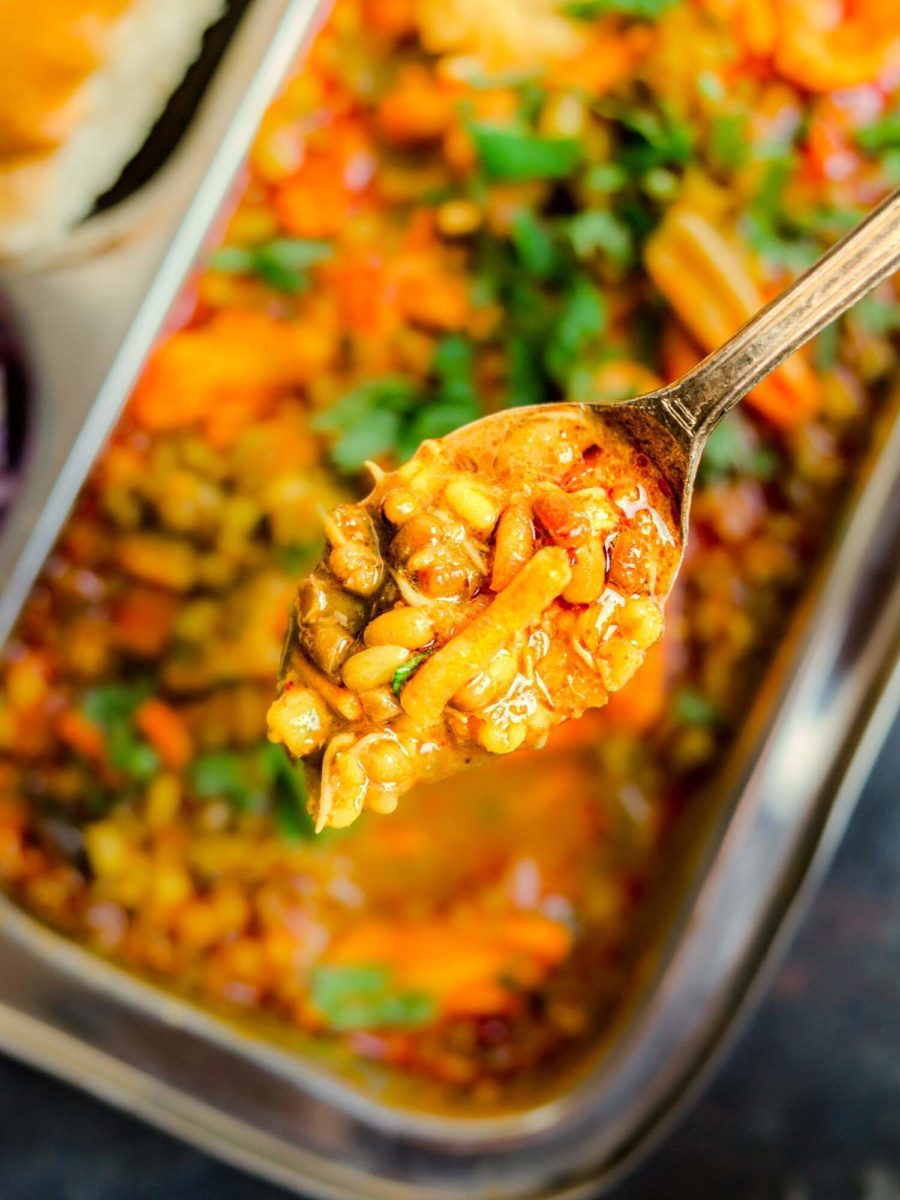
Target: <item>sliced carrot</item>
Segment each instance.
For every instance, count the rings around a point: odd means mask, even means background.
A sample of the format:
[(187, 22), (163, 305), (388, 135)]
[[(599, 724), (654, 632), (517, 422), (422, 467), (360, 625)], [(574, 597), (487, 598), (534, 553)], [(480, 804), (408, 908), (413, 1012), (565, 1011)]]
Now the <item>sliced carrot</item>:
[(57, 731), (61, 739), (74, 751), (90, 761), (95, 763), (103, 760), (105, 753), (105, 740), (102, 731), (79, 710), (75, 708), (64, 709), (57, 720)]
[(411, 144), (436, 139), (446, 132), (455, 121), (456, 113), (457, 89), (450, 87), (433, 72), (418, 64), (408, 64), (399, 72), (393, 87), (384, 98), (378, 108), (376, 118), (380, 128), (387, 138), (400, 144)]
[(327, 161), (310, 163), (286, 181), (274, 194), (273, 207), (282, 228), (294, 237), (314, 239), (331, 238), (339, 233), (350, 215), (354, 199), (342, 180), (340, 163)]
[[(717, 348), (763, 305), (765, 298), (754, 278), (748, 254), (724, 235), (705, 215), (684, 205), (672, 208), (647, 245), (645, 255), (648, 272), (685, 327), (708, 352)], [(808, 420), (820, 407), (820, 390), (818, 378), (802, 354), (795, 354), (749, 395), (746, 401), (775, 423), (790, 428)]]
[(876, 82), (900, 67), (900, 22), (896, 0), (857, 0), (852, 4), (837, 3), (833, 0), (779, 0), (773, 6), (777, 11), (779, 29), (774, 48), (774, 59), (777, 70), (792, 82), (815, 92), (830, 92)]
[(151, 430), (175, 429), (201, 423), (210, 428), (232, 425), (245, 428), (267, 413), (278, 396), (316, 376), (328, 364), (337, 346), (337, 329), (322, 305), (294, 321), (281, 320), (260, 311), (219, 312), (203, 325), (183, 329), (158, 345), (133, 396), (131, 410), (138, 421)]
[(193, 740), (183, 717), (168, 704), (158, 699), (149, 699), (140, 706), (136, 714), (136, 725), (167, 766), (174, 770), (182, 770), (193, 756)]
[(395, 39), (399, 39), (412, 33), (415, 28), (415, 16), (416, 0), (365, 0), (364, 9), (366, 27), (371, 27)]
[(125, 593), (113, 611), (112, 624), (116, 640), (123, 649), (140, 657), (154, 657), (160, 653), (168, 642), (178, 608), (177, 600), (169, 593), (155, 588), (137, 586)]

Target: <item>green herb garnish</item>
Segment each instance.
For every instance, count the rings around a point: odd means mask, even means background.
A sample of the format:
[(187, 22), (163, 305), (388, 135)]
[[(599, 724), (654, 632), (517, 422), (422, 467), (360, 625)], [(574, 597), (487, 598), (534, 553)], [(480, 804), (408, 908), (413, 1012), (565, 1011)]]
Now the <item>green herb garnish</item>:
[(137, 783), (146, 782), (160, 770), (160, 760), (156, 752), (139, 734), (135, 727), (134, 720), (137, 709), (152, 694), (153, 686), (149, 681), (135, 684), (106, 684), (87, 689), (82, 700), (83, 710), (88, 719), (101, 728), (106, 736), (108, 759), (115, 768)]
[(581, 20), (590, 20), (609, 15), (623, 15), (646, 21), (656, 20), (668, 10), (678, 4), (681, 0), (569, 0), (563, 6), (562, 10), (566, 16)]
[(851, 309), (850, 317), (856, 324), (868, 333), (878, 336), (890, 335), (900, 330), (900, 303), (886, 299), (876, 293), (864, 297)]
[(900, 148), (900, 112), (892, 112), (869, 125), (857, 131), (856, 138), (857, 144), (866, 151), (877, 152), (896, 148)]
[(409, 1027), (426, 1023), (434, 1015), (436, 1006), (433, 999), (425, 993), (396, 989), (391, 971), (382, 966), (322, 965), (312, 969), (310, 980), (310, 996), (313, 1005), (332, 1030), (343, 1032), (383, 1027)]
[(635, 259), (632, 232), (628, 225), (613, 213), (605, 210), (593, 210), (579, 213), (568, 221), (569, 234), (576, 254), (580, 259), (588, 259), (601, 252), (618, 266), (627, 266)]
[(533, 277), (542, 281), (550, 279), (560, 266), (560, 256), (551, 230), (537, 219), (530, 210), (524, 209), (516, 214), (513, 220), (511, 230), (512, 241), (524, 270)]
[(693, 159), (695, 135), (691, 127), (678, 121), (670, 115), (645, 108), (634, 110), (616, 110), (609, 115), (620, 124), (628, 135), (619, 152), (619, 161), (631, 174), (640, 175), (657, 167), (684, 167)]
[(570, 373), (578, 361), (606, 329), (606, 311), (602, 296), (586, 274), (579, 274), (574, 277), (563, 300), (562, 306), (546, 346), (544, 360), (547, 368), (553, 378), (562, 383), (566, 382)]
[(719, 713), (713, 704), (698, 692), (688, 689), (682, 689), (675, 694), (673, 705), (673, 710), (677, 720), (684, 724), (704, 726), (711, 726), (717, 724), (719, 720)]
[(108, 732), (113, 725), (122, 720), (130, 721), (138, 707), (151, 695), (153, 689), (150, 683), (143, 682), (134, 684), (113, 683), (100, 685), (87, 689), (82, 698), (82, 708), (88, 718), (102, 729)]
[(711, 434), (703, 454), (698, 472), (699, 482), (706, 484), (725, 478), (742, 475), (762, 481), (770, 480), (778, 469), (778, 457), (770, 447), (760, 445), (752, 428), (741, 414), (734, 412), (726, 417)]
[(601, 163), (589, 168), (586, 173), (584, 183), (589, 190), (605, 193), (614, 193), (620, 191), (628, 181), (628, 172), (618, 163)]
[(282, 746), (266, 743), (258, 750), (257, 761), (270, 786), (270, 795), (279, 832), (285, 841), (291, 842), (311, 840), (315, 835), (314, 823), (308, 811), (308, 798), (304, 770), (301, 765), (293, 763)]
[(357, 471), (367, 459), (390, 455), (401, 461), (411, 456), (423, 440), (440, 437), (480, 416), (481, 411), (474, 385), (474, 352), (471, 342), (463, 335), (448, 335), (438, 343), (432, 365), (432, 380), (419, 383), (400, 375), (369, 382), (342, 397), (333, 408), (317, 415), (312, 422), (314, 430), (336, 435), (330, 447), (330, 455), (337, 468), (349, 473)]
[(253, 247), (224, 247), (211, 256), (210, 264), (213, 268), (227, 273), (256, 275), (277, 290), (290, 294), (300, 293), (309, 286), (309, 268), (332, 257), (332, 249), (329, 243), (321, 241), (281, 238)]
[(283, 571), (289, 575), (302, 575), (318, 560), (321, 550), (321, 543), (315, 543), (293, 543), (285, 545), (275, 545), (274, 550), (275, 558)]
[(418, 404), (419, 390), (415, 380), (402, 376), (388, 376), (361, 385), (346, 394), (330, 409), (316, 415), (310, 424), (315, 431), (336, 435), (329, 448), (330, 458), (340, 470), (350, 473), (359, 470), (366, 460), (376, 458), (394, 451), (403, 423)]
[(392, 688), (395, 695), (399, 696), (401, 689), (422, 662), (430, 656), (429, 652), (425, 652), (411, 657), (396, 670), (393, 677)]
[(715, 166), (727, 169), (734, 169), (740, 167), (748, 160), (751, 144), (749, 135), (747, 115), (742, 112), (719, 115), (715, 117), (712, 124), (709, 147), (710, 158)]
[(571, 175), (582, 159), (582, 145), (576, 138), (542, 136), (527, 129), (502, 126), (484, 122), (473, 122), (469, 127), (485, 175), (492, 181), (519, 182), (534, 180), (565, 179)]
[(280, 833), (287, 841), (306, 840), (313, 837), (313, 823), (307, 812), (307, 795), (302, 767), (293, 764), (282, 747), (266, 742), (250, 751), (219, 750), (200, 755), (189, 766), (188, 777), (193, 790), (200, 799), (226, 799), (237, 811), (258, 812), (270, 809)]
[(820, 370), (831, 370), (837, 365), (840, 337), (839, 323), (833, 322), (822, 330), (815, 340), (814, 347), (814, 354), (816, 365)]
[(266, 792), (261, 780), (253, 779), (245, 756), (230, 750), (219, 750), (206, 753), (195, 758), (189, 768), (189, 779), (192, 787), (197, 796), (204, 799), (225, 798), (236, 808), (248, 811), (257, 811), (264, 807), (266, 800)]

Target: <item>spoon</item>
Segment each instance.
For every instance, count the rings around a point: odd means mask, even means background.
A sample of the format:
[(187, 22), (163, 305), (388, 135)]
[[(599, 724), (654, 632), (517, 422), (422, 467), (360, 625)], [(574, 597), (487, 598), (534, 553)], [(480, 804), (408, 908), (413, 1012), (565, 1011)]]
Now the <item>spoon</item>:
[[(349, 824), (365, 806), (388, 813), (412, 781), (454, 772), (484, 753), (507, 753), (523, 744), (541, 745), (548, 729), (624, 686), (661, 630), (661, 612), (683, 556), (696, 470), (708, 438), (720, 419), (785, 359), (900, 267), (900, 189), (744, 327), (676, 382), (625, 402), (552, 403), (494, 413), (423, 446), (399, 471), (387, 475), (373, 464), (374, 489), (362, 502), (336, 510), (326, 521), (329, 550), (292, 607), (279, 680), (280, 694), (269, 710), (269, 736), (314, 766), (310, 796), (318, 827)], [(630, 487), (653, 524), (642, 549), (633, 532), (622, 534), (619, 508), (629, 521)], [(608, 480), (630, 480), (621, 499), (605, 485)], [(472, 505), (473, 491), (487, 508), (483, 522)], [(502, 675), (501, 655), (512, 659), (512, 679)], [(534, 518), (544, 531), (542, 548), (535, 549)], [(564, 487), (571, 468), (578, 481), (573, 490)], [(448, 505), (464, 522), (459, 525), (441, 506)], [(459, 591), (460, 608), (443, 600)], [(633, 553), (646, 569), (632, 573)], [(503, 683), (493, 698), (494, 671)], [(467, 527), (481, 536), (470, 543)], [(423, 579), (424, 594), (411, 583)]]
[[(617, 430), (648, 459), (670, 488), (680, 529), (682, 550), (686, 540), (691, 500), (699, 461), (712, 431), (727, 413), (786, 359), (900, 268), (900, 191), (896, 190), (800, 277), (752, 317), (731, 338), (671, 384), (625, 401), (593, 401), (565, 405), (569, 408), (591, 409), (602, 416), (603, 424)], [(561, 406), (551, 403), (524, 407), (493, 414), (454, 431), (445, 441), (462, 444), (475, 429), (481, 434), (490, 423), (493, 436), (501, 436), (504, 422), (520, 422), (524, 413), (553, 415)]]

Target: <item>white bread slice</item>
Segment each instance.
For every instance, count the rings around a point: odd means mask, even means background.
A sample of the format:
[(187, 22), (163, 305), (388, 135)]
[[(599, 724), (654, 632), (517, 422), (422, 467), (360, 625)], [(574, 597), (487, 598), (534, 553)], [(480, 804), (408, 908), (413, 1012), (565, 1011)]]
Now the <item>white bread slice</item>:
[(115, 181), (124, 165), (140, 147), (152, 125), (198, 51), (204, 29), (223, 12), (224, 0), (0, 0), (0, 259), (53, 249), (91, 208), (95, 199)]

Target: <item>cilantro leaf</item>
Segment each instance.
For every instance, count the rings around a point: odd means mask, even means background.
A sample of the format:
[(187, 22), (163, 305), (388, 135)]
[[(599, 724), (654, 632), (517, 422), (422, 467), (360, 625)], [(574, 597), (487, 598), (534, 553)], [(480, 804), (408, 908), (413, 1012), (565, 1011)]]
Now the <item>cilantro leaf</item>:
[(401, 689), (422, 662), (430, 656), (429, 652), (425, 652), (411, 657), (396, 670), (393, 677), (392, 688), (395, 695), (399, 696)]
[(606, 330), (606, 311), (602, 296), (586, 275), (580, 274), (575, 276), (565, 296), (556, 322), (546, 346), (544, 357), (547, 368), (554, 379), (564, 386), (572, 369), (591, 344)]
[(308, 810), (308, 798), (304, 770), (302, 766), (293, 763), (282, 746), (266, 742), (258, 752), (257, 761), (270, 786), (276, 822), (279, 832), (285, 841), (293, 842), (313, 839), (315, 827)]
[(145, 682), (131, 684), (113, 683), (100, 685), (87, 689), (82, 698), (82, 707), (86, 717), (107, 732), (115, 723), (122, 720), (130, 720), (141, 703), (148, 698), (152, 691), (152, 684)]
[(705, 448), (698, 472), (699, 482), (706, 484), (737, 475), (747, 475), (760, 481), (770, 480), (778, 469), (778, 459), (771, 447), (760, 445), (753, 429), (741, 414), (733, 411), (718, 425), (711, 435)]
[(288, 238), (281, 238), (253, 247), (224, 247), (211, 256), (210, 264), (213, 268), (227, 273), (242, 274), (255, 274), (275, 289), (290, 294), (294, 294), (304, 290), (309, 285), (309, 268), (330, 258), (333, 252), (330, 244), (324, 241)]
[(530, 210), (524, 209), (516, 213), (512, 222), (511, 235), (519, 260), (526, 271), (538, 280), (548, 280), (554, 275), (560, 264), (559, 254), (551, 232), (535, 216)]
[(409, 1027), (426, 1023), (434, 1015), (436, 1007), (433, 999), (424, 992), (396, 989), (390, 970), (381, 966), (325, 964), (313, 968), (310, 979), (310, 996), (313, 1005), (334, 1031), (343, 1032), (383, 1027)]
[(486, 122), (473, 122), (469, 128), (483, 169), (488, 178), (495, 181), (518, 182), (542, 179), (564, 179), (570, 176), (581, 160), (583, 147), (577, 138), (543, 136), (525, 129), (502, 126)]
[(198, 756), (190, 765), (188, 776), (192, 787), (197, 796), (204, 799), (224, 798), (236, 808), (247, 811), (257, 811), (264, 807), (267, 796), (261, 781), (252, 779), (248, 771), (246, 757), (232, 750), (217, 750)]
[(728, 169), (734, 169), (743, 165), (748, 159), (752, 143), (749, 136), (747, 114), (743, 112), (719, 114), (713, 120), (710, 137), (709, 154), (714, 165)]
[(314, 431), (336, 435), (329, 450), (332, 460), (339, 469), (348, 473), (358, 471), (367, 459), (376, 458), (395, 449), (404, 418), (414, 409), (418, 399), (418, 386), (413, 380), (403, 376), (387, 376), (366, 383), (345, 394), (331, 409), (316, 414), (310, 423)]
[(900, 147), (900, 111), (888, 114), (871, 124), (857, 131), (856, 136), (857, 143), (862, 149), (872, 152), (877, 152)]
[(564, 14), (575, 19), (590, 20), (609, 15), (622, 15), (648, 21), (656, 20), (665, 12), (680, 2), (680, 0), (569, 0), (563, 6)]
[(317, 560), (321, 551), (321, 542), (312, 543), (293, 543), (274, 546), (274, 553), (278, 564), (285, 573), (291, 575), (300, 575), (306, 572)]
[(202, 799), (225, 799), (237, 810), (250, 812), (271, 811), (279, 831), (286, 841), (307, 840), (313, 837), (313, 823), (307, 812), (307, 797), (303, 768), (292, 763), (282, 747), (266, 742), (252, 751), (219, 750), (208, 752), (194, 759), (188, 770), (188, 779), (195, 794)]
[(719, 712), (708, 699), (698, 692), (685, 688), (676, 693), (673, 702), (673, 710), (676, 717), (681, 723), (690, 725), (709, 726), (717, 724), (719, 719)]
[(633, 262), (634, 252), (632, 233), (628, 225), (613, 213), (605, 210), (590, 210), (578, 214), (570, 219), (568, 226), (569, 233), (576, 255), (582, 259), (588, 259), (601, 250), (615, 265), (626, 266)]
[(632, 174), (639, 175), (661, 166), (686, 166), (693, 158), (695, 135), (691, 127), (667, 115), (646, 108), (642, 109), (619, 110), (612, 115), (630, 136), (619, 152), (619, 160)]
[(87, 689), (82, 700), (83, 710), (88, 719), (101, 728), (106, 736), (106, 748), (110, 763), (119, 771), (137, 783), (147, 782), (160, 768), (160, 760), (156, 752), (139, 734), (135, 727), (134, 720), (137, 709), (152, 694), (153, 686), (148, 680), (134, 684), (106, 684)]

